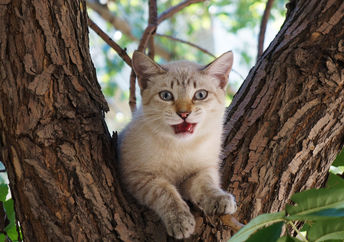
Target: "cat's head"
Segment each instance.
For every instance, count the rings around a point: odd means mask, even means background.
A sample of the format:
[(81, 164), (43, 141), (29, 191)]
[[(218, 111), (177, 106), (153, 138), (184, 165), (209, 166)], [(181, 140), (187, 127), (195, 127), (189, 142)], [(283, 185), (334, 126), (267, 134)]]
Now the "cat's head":
[(188, 61), (181, 61), (173, 62), (163, 65), (159, 65), (142, 53), (138, 52), (134, 52), (133, 59), (133, 67), (138, 78), (141, 91), (143, 114), (145, 120), (145, 124), (151, 125), (152, 130), (158, 134), (171, 136), (179, 138), (192, 137), (198, 134), (204, 133), (203, 131), (215, 128), (222, 129), (222, 118), (225, 106), (225, 90), (233, 61), (233, 56), (232, 52), (227, 52), (222, 55), (209, 64), (204, 66)]

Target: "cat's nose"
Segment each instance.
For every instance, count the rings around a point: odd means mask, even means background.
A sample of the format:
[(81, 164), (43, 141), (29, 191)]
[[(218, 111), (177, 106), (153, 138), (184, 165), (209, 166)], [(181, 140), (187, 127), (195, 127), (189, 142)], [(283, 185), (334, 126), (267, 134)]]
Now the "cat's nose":
[(177, 113), (181, 118), (185, 120), (188, 116), (189, 116), (190, 112), (177, 112)]

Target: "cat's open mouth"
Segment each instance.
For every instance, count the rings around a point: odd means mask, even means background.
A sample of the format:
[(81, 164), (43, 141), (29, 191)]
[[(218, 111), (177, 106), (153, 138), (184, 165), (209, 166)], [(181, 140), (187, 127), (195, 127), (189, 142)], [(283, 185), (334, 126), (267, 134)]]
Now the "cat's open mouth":
[(176, 125), (172, 125), (172, 126), (174, 129), (175, 134), (188, 133), (192, 134), (194, 130), (194, 128), (196, 125), (196, 123), (189, 123), (185, 121), (181, 123)]

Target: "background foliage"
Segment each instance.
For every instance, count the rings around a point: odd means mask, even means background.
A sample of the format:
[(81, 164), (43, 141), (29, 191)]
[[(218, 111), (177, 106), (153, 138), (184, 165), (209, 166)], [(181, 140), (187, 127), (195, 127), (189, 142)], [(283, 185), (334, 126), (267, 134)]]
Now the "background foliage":
[[(234, 69), (230, 76), (230, 84), (228, 90), (228, 104), (250, 69), (256, 61), (258, 36), (261, 18), (265, 8), (266, 0), (213, 0), (190, 5), (169, 19), (161, 23), (158, 27), (157, 34), (166, 35), (196, 44), (217, 56), (229, 50), (233, 50), (235, 56)], [(136, 48), (148, 21), (148, 0), (121, 0), (117, 1), (107, 0), (100, 1), (88, 0), (88, 9), (90, 17), (123, 48), (125, 48), (130, 57)], [(112, 109), (108, 115), (107, 120), (110, 130), (120, 130), (130, 118), (130, 112), (127, 105), (129, 84), (129, 74), (130, 70), (120, 57), (91, 30), (90, 35), (91, 52), (97, 71), (98, 79)], [(185, 59), (205, 64), (209, 63), (214, 57), (186, 44), (157, 35), (155, 37), (156, 56), (155, 60), (160, 63), (172, 60)], [(279, 29), (285, 17), (286, 10), (285, 5), (288, 0), (275, 0), (271, 11), (270, 20), (266, 34), (265, 47), (271, 41)], [(181, 2), (180, 0), (157, 0), (158, 14)]]

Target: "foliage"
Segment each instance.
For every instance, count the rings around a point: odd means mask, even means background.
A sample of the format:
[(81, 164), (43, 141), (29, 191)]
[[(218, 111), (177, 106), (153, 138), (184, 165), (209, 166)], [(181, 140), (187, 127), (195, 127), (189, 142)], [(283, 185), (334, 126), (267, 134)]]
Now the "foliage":
[[(8, 184), (2, 183), (0, 185), (0, 201), (2, 204), (1, 208), (3, 208), (6, 215), (6, 218), (7, 224), (3, 231), (0, 232), (0, 241), (5, 241), (6, 239), (10, 241), (18, 241), (18, 234), (17, 230), (15, 214), (14, 207), (14, 203), (12, 198), (7, 199), (9, 191), (9, 187)], [(3, 219), (5, 218), (0, 218)]]
[(339, 155), (338, 155), (336, 159), (333, 163), (332, 165), (338, 167), (343, 167), (344, 165), (344, 148)]
[(344, 148), (337, 157), (333, 163), (330, 169), (330, 172), (329, 177), (327, 181), (327, 187), (333, 187), (338, 185), (340, 186), (344, 186), (344, 179), (341, 178), (341, 175), (343, 178), (344, 170)]
[[(261, 19), (265, 6), (265, 0), (213, 0), (190, 5), (158, 25), (157, 33), (174, 37), (198, 45), (215, 55), (230, 49), (234, 51), (236, 58), (234, 70), (231, 75), (231, 85), (228, 100), (232, 98), (233, 90), (237, 89), (254, 63), (256, 56), (256, 39)], [(117, 43), (131, 55), (138, 46), (139, 41), (148, 22), (148, 0), (121, 0), (117, 1), (103, 0), (87, 0), (88, 3), (97, 3), (106, 13), (100, 13), (90, 4), (88, 10), (89, 16)], [(94, 32), (90, 30), (90, 49), (99, 80), (104, 94), (109, 99), (115, 99), (114, 105), (110, 107), (112, 113), (107, 115), (107, 123), (117, 130), (124, 125), (125, 120), (129, 120), (130, 112), (127, 103), (130, 69), (115, 52), (104, 43)], [(173, 40), (157, 34), (154, 38), (155, 44), (155, 60), (161, 63), (177, 59), (185, 59), (205, 64), (211, 61), (213, 57), (187, 44)], [(271, 13), (271, 19), (278, 22), (279, 27), (285, 14), (285, 4), (287, 0), (276, 0)], [(182, 0), (157, 0), (158, 15), (172, 7), (182, 2)], [(118, 25), (110, 23), (114, 19), (126, 24)], [(219, 32), (219, 27), (223, 31), (227, 31), (226, 36)], [(139, 91), (137, 87), (135, 96), (139, 97)], [(103, 16), (112, 15), (112, 19)], [(244, 31), (243, 35), (236, 34)], [(221, 44), (226, 46), (221, 48)]]
[[(159, 25), (157, 32), (161, 34), (169, 35), (203, 46), (211, 52), (214, 52), (215, 47), (212, 35), (214, 20), (219, 21), (226, 30), (232, 33), (236, 33), (243, 29), (251, 29), (251, 31), (257, 32), (261, 17), (263, 13), (265, 5), (265, 1), (261, 0), (216, 0), (191, 5), (179, 12), (171, 18)], [(130, 27), (130, 32), (134, 38), (126, 35), (119, 29), (115, 29), (111, 24), (106, 21), (102, 23), (101, 19), (89, 7), (89, 14), (92, 19), (97, 19), (97, 22), (106, 27), (105, 31), (121, 46), (127, 49), (130, 54), (137, 48), (138, 41), (141, 37), (148, 20), (148, 0), (121, 0), (119, 1), (102, 1), (110, 13), (114, 16), (127, 22)], [(95, 64), (99, 73), (99, 78), (104, 83), (106, 96), (113, 96), (115, 90), (119, 87), (112, 82), (118, 82), (120, 77), (118, 75), (124, 67), (117, 55), (109, 54), (112, 50), (105, 45), (101, 40), (99, 42), (91, 30), (91, 48), (97, 48), (103, 53), (105, 61), (101, 62), (96, 61)], [(168, 52), (171, 59), (186, 59), (203, 63), (208, 63), (212, 58), (201, 51), (179, 42), (173, 41), (156, 35), (155, 40), (156, 45), (161, 47)], [(285, 6), (286, 0), (276, 0), (271, 13), (271, 19), (283, 18), (285, 14)], [(181, 2), (180, 0), (160, 0), (158, 3), (158, 14)], [(235, 52), (243, 55), (244, 61), (249, 67), (252, 66), (255, 55), (251, 55), (246, 48)], [(157, 53), (157, 61), (168, 61)]]
[[(343, 241), (344, 235), (344, 179), (335, 174), (331, 173), (326, 188), (318, 189), (313, 189), (294, 194), (291, 198), (292, 204), (287, 204), (285, 210), (277, 213), (265, 214), (260, 215), (253, 219), (231, 238), (229, 242), (252, 241), (275, 241), (279, 242), (308, 241), (323, 241), (327, 240), (336, 241)], [(344, 162), (344, 148), (332, 165), (343, 166)], [(286, 234), (281, 236), (282, 226), (286, 226)], [(296, 232), (297, 237), (292, 236), (291, 231)], [(301, 224), (303, 225), (301, 231), (297, 227)]]
[[(299, 193), (294, 194), (290, 199), (296, 204), (292, 205), (288, 205), (285, 211), (269, 214), (263, 214), (255, 218), (231, 238), (229, 242), (250, 241), (267, 241), (263, 238), (268, 238), (272, 241), (299, 241), (295, 238), (292, 238), (289, 231), (286, 236), (280, 238), (282, 226), (291, 226), (287, 231), (293, 230), (297, 232), (298, 238), (300, 238), (304, 241), (321, 241), (331, 239), (340, 239), (344, 238), (344, 186), (338, 186), (334, 188), (313, 189)], [(296, 226), (298, 222), (304, 223), (304, 226), (307, 225), (306, 236), (303, 236)]]

